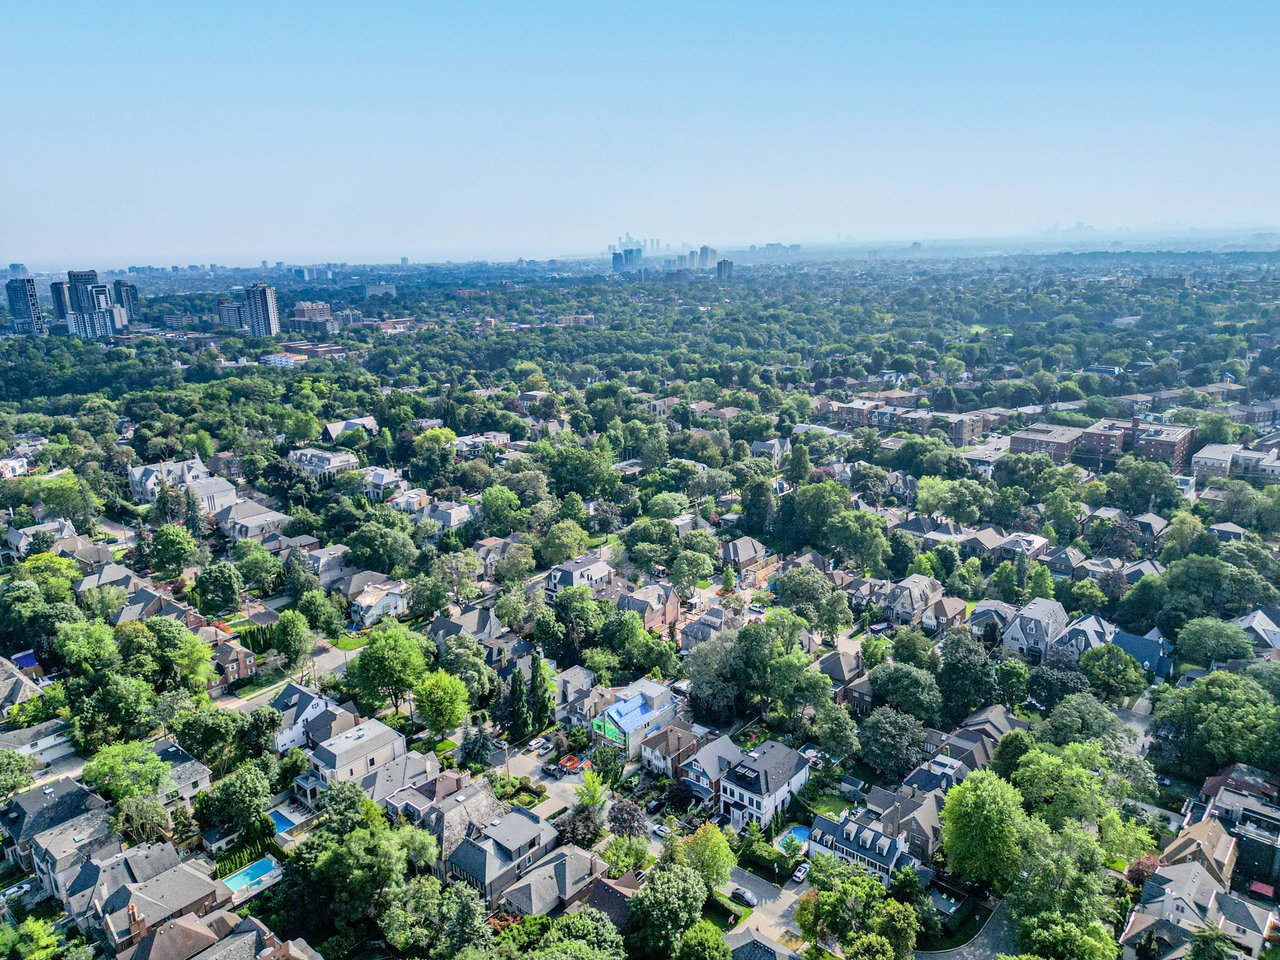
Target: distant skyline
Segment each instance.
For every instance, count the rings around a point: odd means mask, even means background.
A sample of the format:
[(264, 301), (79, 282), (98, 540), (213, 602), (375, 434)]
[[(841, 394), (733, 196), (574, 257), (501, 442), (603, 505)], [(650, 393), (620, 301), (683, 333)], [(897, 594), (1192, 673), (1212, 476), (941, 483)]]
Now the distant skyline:
[(673, 244), (826, 243), (1035, 236), (1084, 221), (1103, 233), (1184, 230), (1274, 230), (1279, 226), (1280, 86), (1280, 6), (1271, 3), (871, 4), (659, 4), (644, 8), (587, 5), (243, 2), (204, 5), (121, 1), (14, 5), (6, 14), (0, 77), (9, 93), (0, 197), (0, 259), (41, 269), (138, 263), (377, 262), (533, 258), (595, 254), (625, 231)]

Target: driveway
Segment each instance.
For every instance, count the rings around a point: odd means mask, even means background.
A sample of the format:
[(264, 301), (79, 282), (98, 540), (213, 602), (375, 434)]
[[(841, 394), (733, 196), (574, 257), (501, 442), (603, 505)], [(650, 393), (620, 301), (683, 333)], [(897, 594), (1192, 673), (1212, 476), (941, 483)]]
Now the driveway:
[(1014, 955), (1018, 953), (1013, 922), (1002, 900), (981, 931), (965, 945), (944, 951), (929, 952), (917, 951), (915, 955), (918, 960), (992, 960), (999, 955)]
[(777, 887), (753, 873), (739, 868), (733, 868), (729, 885), (719, 889), (727, 895), (735, 887), (743, 887), (754, 894), (760, 902), (744, 925), (755, 929), (776, 940), (798, 935), (794, 920), (794, 912), (799, 897), (807, 888), (807, 883), (796, 884), (788, 879), (783, 888)]

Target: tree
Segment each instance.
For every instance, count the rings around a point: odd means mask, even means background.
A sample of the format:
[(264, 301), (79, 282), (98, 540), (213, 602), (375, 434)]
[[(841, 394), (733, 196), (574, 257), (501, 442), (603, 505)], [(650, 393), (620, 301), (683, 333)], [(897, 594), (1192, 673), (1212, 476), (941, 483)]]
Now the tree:
[(472, 706), (477, 707), (488, 703), (497, 686), (497, 674), (487, 663), (483, 649), (476, 640), (464, 634), (459, 634), (445, 639), (439, 658), (439, 665), (442, 670), (459, 678), (466, 686)]
[(482, 515), (485, 528), (491, 536), (505, 537), (522, 528), (528, 523), (528, 511), (522, 508), (518, 495), (509, 488), (498, 483), (486, 488), (482, 494)]
[(168, 787), (170, 780), (170, 766), (145, 743), (131, 741), (105, 746), (85, 764), (82, 776), (86, 784), (117, 802), (136, 796), (155, 797)]
[(826, 702), (818, 706), (813, 727), (819, 746), (830, 756), (836, 758), (850, 758), (858, 755), (860, 747), (856, 726), (847, 709), (832, 702)]
[(308, 622), (304, 615), (295, 610), (284, 610), (279, 615), (279, 619), (272, 629), (272, 644), (283, 659), (286, 670), (299, 662), (302, 657), (314, 644), (314, 639)]
[(1040, 739), (1059, 745), (1095, 740), (1118, 742), (1122, 727), (1117, 715), (1090, 693), (1076, 693), (1063, 698), (1039, 730)]
[(1189, 960), (1228, 960), (1239, 955), (1236, 946), (1223, 930), (1215, 927), (1203, 927), (1191, 935), (1191, 948), (1188, 954)]
[(319, 590), (312, 590), (302, 595), (296, 608), (306, 619), (312, 629), (330, 639), (336, 639), (342, 635), (345, 621), (341, 614), (325, 594)]
[(250, 829), (259, 823), (272, 794), (267, 778), (256, 766), (246, 764), (233, 774), (218, 781), (209, 790), (198, 795), (194, 805), (196, 818), (207, 828)]
[(494, 607), (494, 614), (503, 625), (509, 629), (514, 630), (524, 622), (526, 613), (526, 601), (521, 589), (509, 589), (500, 593)]
[(1035, 745), (1035, 740), (1031, 733), (1025, 729), (1015, 728), (1001, 737), (992, 755), (989, 770), (1008, 782), (1022, 759)]
[(462, 680), (442, 670), (436, 670), (426, 674), (414, 690), (414, 712), (423, 722), (428, 730), (439, 740), (459, 726), (467, 717), (469, 705), (468, 689)]
[(815, 625), (823, 638), (829, 643), (843, 630), (855, 622), (845, 594), (839, 591), (833, 591), (818, 607)]
[(893, 944), (885, 937), (877, 933), (862, 933), (854, 936), (848, 940), (843, 952), (846, 960), (893, 960), (896, 954)]
[(599, 808), (580, 806), (558, 818), (555, 824), (562, 843), (575, 845), (589, 850), (600, 838), (604, 829), (604, 820)]
[(409, 533), (372, 522), (367, 522), (358, 527), (347, 540), (352, 562), (359, 567), (390, 575), (396, 568), (409, 568), (420, 554)]
[(892, 899), (887, 899), (878, 904), (872, 919), (872, 932), (881, 936), (890, 944), (895, 960), (910, 960), (914, 955), (916, 943), (921, 927), (915, 907), (910, 904)]
[(1181, 770), (1192, 776), (1202, 776), (1233, 762), (1265, 763), (1277, 735), (1277, 708), (1270, 696), (1250, 677), (1215, 671), (1187, 686), (1167, 693), (1156, 706), (1152, 716), (1153, 755), (1158, 764)]
[(11, 749), (0, 749), (0, 799), (5, 799), (31, 785), (33, 779), (31, 775), (35, 765), (34, 759)]
[(512, 742), (522, 743), (532, 734), (532, 719), (528, 699), (526, 683), (523, 672), (517, 668), (512, 674), (505, 707), (507, 733)]
[(622, 937), (610, 917), (601, 911), (588, 906), (574, 913), (559, 916), (553, 923), (543, 942), (546, 947), (561, 945), (580, 945), (592, 960), (624, 960), (624, 946)]
[(151, 796), (138, 795), (127, 798), (116, 804), (112, 825), (113, 829), (134, 843), (152, 843), (161, 839), (170, 825), (170, 818), (161, 801)]
[(393, 711), (398, 711), (402, 701), (421, 679), (427, 668), (421, 639), (396, 621), (382, 621), (371, 631), (369, 640), (349, 668), (348, 677), (354, 684), (360, 696), (367, 704), (376, 705), (390, 700)]
[(879, 707), (873, 711), (862, 724), (860, 739), (863, 759), (874, 768), (891, 777), (900, 778), (917, 765), (924, 757), (925, 733), (924, 726), (915, 717), (889, 707)]
[(997, 701), (1011, 707), (1015, 707), (1020, 705), (1027, 699), (1030, 669), (1024, 661), (1014, 658), (1007, 658), (997, 663), (995, 668), (997, 683)]
[(925, 723), (931, 724), (937, 721), (942, 705), (942, 696), (932, 675), (926, 671), (904, 663), (893, 662), (882, 664), (871, 670), (868, 676), (877, 700), (901, 712), (910, 714)]
[(1238, 626), (1212, 617), (1200, 617), (1187, 622), (1177, 636), (1176, 649), (1181, 659), (1187, 662), (1206, 666), (1225, 661), (1250, 657), (1253, 652), (1253, 644), (1248, 635)]
[(1127, 697), (1139, 695), (1146, 686), (1146, 674), (1135, 659), (1113, 643), (1107, 643), (1100, 647), (1087, 651), (1081, 656), (1079, 664), (1081, 672), (1088, 680), (1095, 693), (1101, 698), (1110, 702), (1117, 702)]
[(550, 527), (539, 548), (543, 563), (548, 566), (558, 565), (583, 554), (587, 550), (588, 534), (573, 520), (561, 520)]
[(542, 658), (539, 652), (535, 649), (530, 658), (530, 673), (528, 691), (530, 722), (531, 733), (538, 733), (548, 728), (554, 720), (555, 707), (554, 692), (554, 680), (549, 668)]
[(626, 932), (629, 955), (657, 960), (673, 956), (684, 933), (698, 921), (707, 895), (706, 885), (696, 871), (684, 865), (672, 864), (654, 869), (647, 881), (631, 899)]
[(588, 770), (583, 776), (583, 782), (575, 788), (575, 795), (577, 799), (577, 808), (582, 809), (592, 809), (603, 814), (606, 801), (604, 784), (596, 773), (592, 770)]
[(198, 545), (194, 538), (183, 528), (168, 522), (157, 529), (151, 539), (150, 549), (153, 566), (156, 570), (171, 571), (180, 571), (196, 553)]
[(610, 807), (607, 820), (610, 829), (614, 834), (627, 837), (643, 837), (647, 835), (648, 829), (648, 824), (643, 812), (637, 804), (628, 800), (622, 800), (615, 803)]
[(671, 566), (670, 579), (677, 592), (686, 597), (690, 596), (699, 582), (709, 580), (714, 571), (712, 561), (704, 554), (687, 550), (679, 553)]
[(1022, 863), (1021, 841), (1028, 824), (1019, 791), (990, 771), (978, 770), (947, 792), (942, 814), (943, 847), (950, 869), (971, 882), (1002, 888), (1016, 876)]
[(686, 862), (702, 879), (709, 889), (728, 883), (733, 869), (737, 864), (737, 858), (720, 826), (710, 823), (705, 823), (684, 840)]
[(700, 920), (686, 931), (681, 938), (678, 949), (675, 955), (675, 960), (731, 960), (732, 954), (720, 929), (710, 921)]
[(460, 604), (465, 600), (479, 594), (475, 586), (475, 578), (483, 566), (475, 550), (461, 550), (441, 556), (433, 567), (437, 577), (446, 584), (454, 602)]
[(94, 693), (84, 700), (78, 712), (72, 718), (72, 738), (82, 750), (92, 750), (116, 741), (139, 739), (149, 734), (154, 726), (155, 691), (147, 682), (139, 678), (107, 673), (102, 679)]
[(778, 576), (775, 582), (774, 591), (780, 604), (789, 608), (809, 623), (815, 623), (819, 617), (819, 609), (832, 593), (833, 588), (823, 571), (809, 563), (786, 571)]
[(239, 609), (241, 594), (244, 588), (244, 579), (236, 565), (225, 561), (217, 561), (203, 568), (195, 582), (195, 590), (199, 609), (204, 613), (210, 614)]
[(103, 622), (79, 622), (61, 625), (54, 643), (54, 650), (73, 676), (91, 676), (111, 670), (118, 670), (120, 666), (120, 654), (113, 630)]
[(232, 557), (246, 583), (255, 585), (261, 594), (266, 595), (273, 594), (279, 585), (284, 573), (283, 565), (279, 558), (271, 553), (259, 542), (249, 539), (243, 539), (236, 543), (232, 551)]
[(965, 631), (955, 631), (947, 635), (937, 682), (942, 694), (944, 711), (950, 720), (957, 721), (973, 712), (994, 702), (997, 691), (996, 673), (982, 641)]

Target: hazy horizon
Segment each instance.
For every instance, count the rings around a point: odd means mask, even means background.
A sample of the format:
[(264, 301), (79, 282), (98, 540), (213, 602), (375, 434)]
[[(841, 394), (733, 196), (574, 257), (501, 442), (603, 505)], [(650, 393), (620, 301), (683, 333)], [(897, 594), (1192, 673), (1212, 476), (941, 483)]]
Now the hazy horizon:
[(1073, 4), (1070, 10), (994, 2), (975, 8), (932, 3), (894, 10), (821, 4), (798, 9), (722, 3), (641, 12), (561, 5), (552, 11), (499, 3), (475, 10), (387, 2), (358, 10), (328, 3), (237, 3), (208, 7), (152, 3), (28, 5), (7, 12), (8, 46), (0, 71), (14, 95), (0, 223), (0, 257), (39, 269), (133, 264), (294, 262), (429, 262), (594, 256), (625, 231), (666, 243), (736, 247), (773, 242), (813, 245), (977, 241), (1042, 241), (1091, 223), (1098, 238), (1266, 233), (1280, 227), (1280, 190), (1272, 171), (1280, 143), (1274, 92), (1280, 88), (1280, 62), (1273, 53), (1280, 8), (1260, 3), (1208, 9), (1191, 3)]

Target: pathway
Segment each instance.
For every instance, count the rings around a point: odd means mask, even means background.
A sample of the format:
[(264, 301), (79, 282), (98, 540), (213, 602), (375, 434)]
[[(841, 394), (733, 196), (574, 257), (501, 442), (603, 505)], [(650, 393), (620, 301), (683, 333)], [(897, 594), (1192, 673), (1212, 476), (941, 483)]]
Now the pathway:
[(992, 960), (999, 955), (1014, 955), (1018, 953), (1013, 922), (1006, 907), (1005, 902), (1001, 901), (984, 926), (972, 940), (961, 946), (949, 950), (932, 952), (916, 951), (916, 960)]

